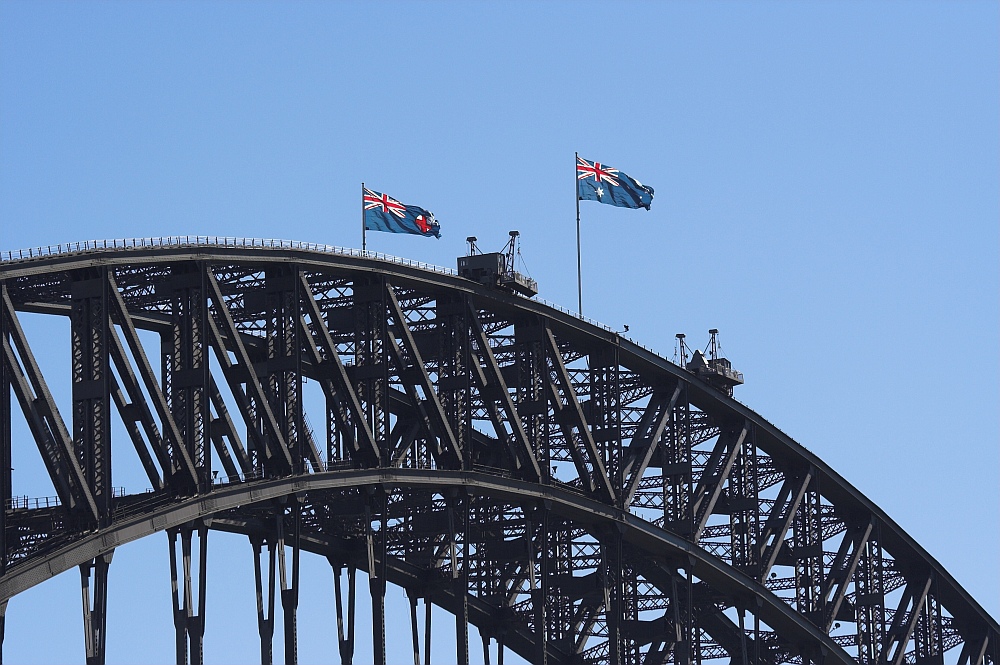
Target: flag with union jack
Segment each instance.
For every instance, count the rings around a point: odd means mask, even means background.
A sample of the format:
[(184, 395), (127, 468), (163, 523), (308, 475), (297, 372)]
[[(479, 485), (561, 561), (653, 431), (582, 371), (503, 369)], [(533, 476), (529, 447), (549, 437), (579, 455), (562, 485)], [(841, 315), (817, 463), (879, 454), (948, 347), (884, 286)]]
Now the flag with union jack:
[(426, 210), (417, 206), (403, 204), (387, 195), (363, 188), (364, 229), (368, 230), (412, 234), (440, 238), (440, 227), (433, 214)]
[(577, 156), (577, 181), (578, 199), (583, 200), (592, 200), (620, 207), (650, 209), (654, 191), (652, 187), (643, 184), (621, 171), (599, 162), (591, 162)]

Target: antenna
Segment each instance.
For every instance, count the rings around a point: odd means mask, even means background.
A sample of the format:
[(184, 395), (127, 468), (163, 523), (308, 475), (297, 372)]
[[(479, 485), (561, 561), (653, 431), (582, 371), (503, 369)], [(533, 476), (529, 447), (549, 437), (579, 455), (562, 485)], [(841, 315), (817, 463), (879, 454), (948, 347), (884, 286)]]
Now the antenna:
[(718, 342), (717, 338), (719, 331), (713, 328), (709, 330), (710, 337), (709, 346), (709, 360), (716, 360), (719, 356)]
[(469, 245), (468, 252), (468, 256), (473, 256), (479, 251), (476, 245), (478, 238), (475, 236), (470, 236), (465, 239)]
[(688, 359), (687, 348), (685, 342), (685, 334), (681, 333), (675, 334), (679, 344), (679, 364), (681, 368), (686, 368)]
[(515, 230), (510, 230), (509, 235), (510, 239), (504, 249), (506, 262), (506, 269), (509, 273), (515, 270), (515, 257), (517, 241), (519, 237), (519, 231)]

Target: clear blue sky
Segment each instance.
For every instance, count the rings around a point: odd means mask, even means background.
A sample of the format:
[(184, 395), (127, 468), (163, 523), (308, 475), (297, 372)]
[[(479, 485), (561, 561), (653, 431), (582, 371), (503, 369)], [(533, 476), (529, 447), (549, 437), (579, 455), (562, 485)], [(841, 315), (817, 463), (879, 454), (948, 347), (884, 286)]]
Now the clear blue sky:
[[(993, 616), (1000, 615), (1000, 433), (998, 429), (998, 259), (1000, 206), (997, 2), (814, 3), (304, 3), (18, 2), (0, 1), (0, 250), (95, 238), (198, 234), (288, 238), (359, 247), (359, 182), (435, 212), (442, 226), (442, 240), (369, 233), (369, 249), (452, 267), (470, 234), (486, 249), (499, 249), (509, 228), (522, 231), (525, 263), (547, 300), (576, 307), (572, 153), (622, 169), (657, 189), (651, 212), (583, 203), (584, 312), (615, 327), (628, 323), (634, 339), (671, 357), (676, 331), (701, 347), (711, 326), (721, 328), (724, 350), (748, 380), (736, 396), (824, 459), (884, 509), (953, 573)], [(112, 566), (110, 662), (168, 662), (174, 656), (164, 535), (119, 549)], [(73, 571), (10, 601), (5, 652), (10, 662), (83, 662), (78, 577)], [(210, 662), (252, 661), (257, 653), (249, 547), (243, 539), (212, 536), (206, 653)], [(300, 634), (302, 661), (332, 660), (332, 585), (326, 563), (310, 560)], [(65, 372), (68, 337), (45, 361)], [(405, 638), (393, 641), (399, 663), (408, 658)]]

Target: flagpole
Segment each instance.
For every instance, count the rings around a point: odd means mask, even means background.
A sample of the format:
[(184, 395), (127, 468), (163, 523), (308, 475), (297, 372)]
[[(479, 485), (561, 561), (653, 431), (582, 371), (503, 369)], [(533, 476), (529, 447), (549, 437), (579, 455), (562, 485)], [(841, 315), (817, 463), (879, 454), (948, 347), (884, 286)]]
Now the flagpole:
[(576, 218), (576, 237), (577, 259), (578, 293), (578, 313), (582, 316), (582, 282), (581, 259), (581, 244), (580, 221), (580, 202), (578, 186), (577, 167), (579, 161), (578, 152), (575, 152), (574, 174), (575, 182)]
[(366, 229), (364, 217), (364, 188), (364, 182), (362, 182), (362, 198), (361, 202), (362, 222), (362, 250), (364, 254), (366, 251)]

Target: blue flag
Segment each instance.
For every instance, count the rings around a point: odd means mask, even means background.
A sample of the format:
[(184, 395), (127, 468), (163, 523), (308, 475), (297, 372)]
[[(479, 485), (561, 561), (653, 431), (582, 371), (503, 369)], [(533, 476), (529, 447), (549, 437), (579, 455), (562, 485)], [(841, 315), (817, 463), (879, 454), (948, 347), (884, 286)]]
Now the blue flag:
[(613, 169), (602, 163), (593, 162), (577, 157), (577, 180), (578, 199), (583, 200), (592, 200), (620, 207), (650, 209), (654, 191), (652, 187), (643, 184), (617, 169)]
[(417, 206), (405, 205), (387, 195), (364, 188), (363, 193), (364, 217), (364, 229), (369, 230), (380, 231), (392, 233), (405, 233), (440, 238), (440, 227), (433, 214), (426, 210)]

